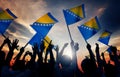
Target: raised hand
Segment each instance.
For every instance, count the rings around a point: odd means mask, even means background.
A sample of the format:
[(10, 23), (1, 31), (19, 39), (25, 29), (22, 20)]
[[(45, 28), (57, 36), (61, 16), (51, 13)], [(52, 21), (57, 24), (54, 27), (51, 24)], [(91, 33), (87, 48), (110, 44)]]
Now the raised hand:
[(71, 43), (70, 43), (73, 48), (74, 45), (74, 41), (72, 39)]
[(64, 48), (66, 48), (68, 45), (68, 43), (65, 43), (63, 47)]
[(95, 52), (99, 54), (99, 44), (96, 43), (96, 48)]
[(40, 46), (41, 53), (42, 52), (43, 52), (45, 48), (45, 47), (43, 40)]
[(24, 47), (23, 46), (20, 50), (20, 51), (14, 59), (19, 60), (24, 51)]
[(88, 42), (86, 47), (88, 48), (86, 49), (91, 49), (91, 46)]
[(38, 44), (36, 42), (33, 47), (32, 46), (32, 50), (35, 52), (33, 53), (39, 53), (39, 51)]
[(100, 47), (99, 46), (96, 42), (96, 47)]
[(11, 41), (9, 39), (9, 37), (8, 37), (4, 40), (4, 44), (9, 43), (10, 45)]
[(24, 52), (24, 48), (25, 49), (23, 46), (20, 50), (20, 52)]
[(101, 56), (104, 57), (104, 53), (102, 51)]
[(55, 48), (54, 48), (57, 53), (59, 50), (59, 46), (57, 46), (59, 45), (55, 46)]
[(79, 49), (79, 44), (77, 43), (76, 42), (74, 46), (75, 52)]
[(59, 57), (62, 56), (64, 50), (68, 45), (68, 43), (65, 43), (59, 54)]
[(19, 40), (18, 39), (14, 39), (16, 40), (13, 40), (12, 45), (13, 50), (15, 48), (18, 50), (19, 45), (18, 44)]

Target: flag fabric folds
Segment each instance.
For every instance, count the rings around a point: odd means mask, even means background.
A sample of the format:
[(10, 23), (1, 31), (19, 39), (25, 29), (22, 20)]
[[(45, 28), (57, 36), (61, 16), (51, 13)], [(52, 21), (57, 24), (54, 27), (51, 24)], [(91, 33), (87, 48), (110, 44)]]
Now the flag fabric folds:
[(3, 34), (9, 26), (13, 20), (17, 18), (9, 9), (4, 10), (0, 11), (0, 33)]
[(85, 18), (84, 4), (83, 3), (82, 5), (72, 8), (64, 10), (63, 11), (65, 18), (67, 26), (68, 25), (75, 23), (83, 19), (84, 18)]
[(78, 26), (78, 28), (82, 35), (85, 40), (87, 40), (94, 35), (100, 30), (100, 25), (98, 21), (98, 19), (99, 18), (95, 17), (93, 18), (82, 25), (80, 26)]
[[(30, 26), (37, 32), (35, 36), (31, 39), (29, 43), (32, 45), (33, 45), (33, 43), (38, 41), (38, 42), (42, 39), (44, 39), (50, 30), (56, 22), (59, 22), (50, 14), (52, 13), (49, 13), (45, 14), (45, 15), (41, 17)], [(35, 37), (39, 37), (39, 39), (39, 40), (36, 41), (36, 39), (38, 39), (38, 38), (37, 38)]]
[(98, 40), (99, 41), (104, 44), (107, 45), (108, 45), (110, 38), (110, 37), (112, 33), (106, 30), (106, 31), (103, 32), (100, 36)]

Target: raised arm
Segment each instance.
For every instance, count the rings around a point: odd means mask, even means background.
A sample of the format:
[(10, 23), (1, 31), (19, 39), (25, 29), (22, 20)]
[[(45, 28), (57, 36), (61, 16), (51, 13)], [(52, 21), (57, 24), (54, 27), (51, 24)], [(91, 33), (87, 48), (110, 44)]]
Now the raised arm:
[(14, 59), (16, 59), (16, 61), (19, 60), (22, 55), (24, 51), (24, 47), (23, 46), (20, 50), (20, 51)]
[(40, 63), (43, 63), (43, 57), (42, 57), (45, 47), (43, 40), (40, 45), (40, 50), (41, 51), (37, 52), (38, 57), (38, 61), (36, 62)]
[(87, 44), (87, 48), (89, 52), (90, 56), (90, 59), (95, 62), (95, 58), (93, 57), (95, 57), (91, 49), (91, 45), (89, 44)]
[(8, 66), (10, 62), (14, 53), (14, 49), (18, 49), (19, 46), (18, 45), (19, 40), (16, 39), (14, 40), (13, 41), (10, 46), (9, 44), (8, 47), (9, 45), (9, 50), (8, 54), (6, 58), (6, 63)]
[(101, 60), (99, 52), (99, 46), (96, 42), (96, 51), (95, 49), (97, 61), (99, 68), (101, 65)]
[[(1, 46), (0, 47), (0, 52), (6, 43), (7, 44), (10, 45), (11, 41), (10, 42), (9, 38), (5, 38), (5, 39)], [(8, 45), (8, 47), (9, 47), (9, 46)]]
[(30, 61), (35, 62), (37, 52), (39, 52), (38, 44), (36, 44), (38, 43), (34, 44), (33, 48), (32, 46), (33, 54)]
[(62, 56), (63, 53), (65, 48), (68, 46), (68, 43), (65, 43), (59, 54), (60, 55)]

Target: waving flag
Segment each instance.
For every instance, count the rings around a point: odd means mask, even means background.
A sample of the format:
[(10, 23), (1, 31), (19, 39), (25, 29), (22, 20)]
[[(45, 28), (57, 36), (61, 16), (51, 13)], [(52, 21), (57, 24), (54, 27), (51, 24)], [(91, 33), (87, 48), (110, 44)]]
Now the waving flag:
[(83, 19), (84, 18), (85, 18), (84, 8), (84, 4), (81, 5), (73, 8), (72, 8), (64, 10), (63, 11), (65, 18), (67, 26), (68, 25), (75, 23)]
[(2, 33), (3, 34), (6, 30), (12, 21), (16, 18), (18, 18), (8, 9), (0, 11), (0, 33)]
[(97, 17), (95, 17), (93, 18), (82, 25), (78, 27), (78, 28), (85, 40), (89, 39), (91, 37), (97, 33), (100, 29), (100, 27)]
[(108, 31), (104, 31), (101, 35), (99, 39), (97, 40), (106, 45), (108, 45), (110, 37), (112, 33)]
[[(38, 19), (38, 20), (31, 25), (32, 28), (37, 32), (35, 36), (31, 39), (29, 43), (30, 43), (32, 46), (34, 42), (38, 42), (42, 39), (44, 39), (45, 38), (47, 34), (55, 23), (58, 22), (51, 14), (52, 13), (48, 13), (46, 14)], [(38, 40), (36, 39), (40, 39)], [(37, 38), (37, 37), (38, 37), (39, 38)]]

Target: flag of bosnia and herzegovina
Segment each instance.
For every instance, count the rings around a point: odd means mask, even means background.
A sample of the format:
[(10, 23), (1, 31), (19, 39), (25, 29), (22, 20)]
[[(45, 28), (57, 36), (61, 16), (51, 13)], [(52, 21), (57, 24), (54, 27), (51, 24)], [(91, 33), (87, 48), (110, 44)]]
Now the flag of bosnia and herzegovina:
[(52, 27), (57, 21), (58, 23), (58, 20), (54, 18), (52, 14), (50, 13), (49, 13), (45, 14), (45, 15), (41, 17), (32, 24), (31, 26), (36, 32), (36, 33), (33, 37), (29, 42), (32, 46), (34, 42), (39, 42), (44, 39)]
[(104, 44), (107, 45), (109, 44), (110, 37), (112, 33), (109, 31), (105, 30), (100, 36), (98, 40), (99, 41)]
[(78, 26), (78, 28), (84, 39), (87, 40), (97, 33), (100, 29), (100, 25), (98, 21), (98, 19), (99, 18), (95, 17), (91, 19), (82, 25), (80, 26)]
[(69, 9), (63, 10), (64, 15), (66, 22), (67, 25), (70, 25), (79, 21), (83, 19), (84, 18), (85, 18), (84, 4), (82, 4), (82, 5), (74, 7)]
[(16, 18), (18, 18), (8, 9), (0, 11), (0, 33), (2, 33), (3, 34), (9, 26), (12, 21)]

